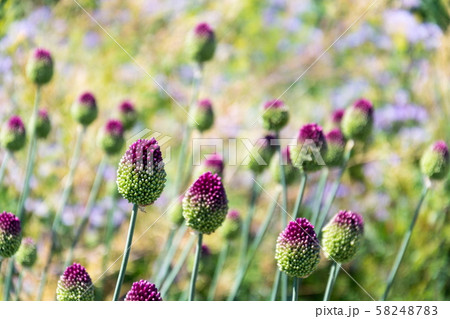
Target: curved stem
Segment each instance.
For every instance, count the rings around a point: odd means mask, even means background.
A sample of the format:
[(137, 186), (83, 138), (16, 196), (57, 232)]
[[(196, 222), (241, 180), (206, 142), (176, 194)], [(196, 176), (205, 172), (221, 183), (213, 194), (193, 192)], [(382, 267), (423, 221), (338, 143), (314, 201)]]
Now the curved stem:
[[(30, 141), (27, 156), (27, 165), (24, 182), (21, 195), (19, 201), (17, 209), (17, 216), (20, 220), (22, 229), (25, 229), (25, 222), (24, 215), (25, 211), (24, 206), (25, 206), (25, 202), (29, 194), (30, 185), (30, 181), (33, 170), (35, 160), (37, 139), (36, 138), (36, 126), (38, 109), (40, 101), (41, 93), (41, 87), (37, 85), (36, 90), (35, 99), (33, 108), (33, 112), (31, 116)], [(14, 270), (14, 258), (10, 258), (8, 262), (7, 271), (5, 279), (4, 297), (4, 301), (9, 301), (9, 295), (12, 283), (12, 278)]]
[(214, 299), (215, 294), (220, 275), (223, 269), (228, 252), (230, 243), (226, 241), (219, 255), (214, 274), (210, 287), (208, 294), (208, 300), (211, 301)]
[(6, 169), (7, 164), (11, 156), (11, 153), (8, 151), (6, 151), (0, 168), (0, 188), (3, 183), (3, 181)]
[(138, 212), (138, 205), (133, 203), (133, 208), (131, 216), (129, 228), (126, 243), (125, 250), (124, 250), (122, 262), (113, 297), (113, 302), (119, 300), (121, 287), (124, 279), (125, 274), (130, 253), (132, 242), (136, 220)]
[(165, 297), (167, 293), (173, 282), (180, 271), (183, 265), (186, 260), (189, 253), (193, 245), (195, 240), (195, 236), (191, 236), (188, 242), (181, 253), (179, 258), (173, 269), (171, 271), (164, 282), (164, 283), (161, 289), (161, 296)]
[(422, 205), (430, 187), (427, 181), (423, 188), (421, 196), (417, 205), (410, 225), (408, 230), (404, 236), (402, 243), (398, 252), (393, 266), (390, 273), (387, 281), (387, 285), (385, 291), (381, 300), (384, 301), (387, 299), (389, 293), (402, 260), (409, 242)]
[(296, 301), (298, 300), (298, 296), (299, 282), (298, 277), (294, 277), (293, 280), (293, 288), (292, 297), (292, 301)]
[(198, 240), (196, 250), (195, 260), (194, 262), (190, 285), (189, 294), (189, 301), (194, 301), (195, 297), (195, 289), (198, 272), (200, 259), (201, 255), (202, 245), (203, 234), (199, 232), (198, 236)]
[(317, 186), (316, 190), (314, 203), (313, 208), (311, 221), (312, 225), (316, 225), (316, 224), (318, 220), (323, 197), (326, 184), (329, 172), (328, 168), (324, 168), (321, 173)]
[(292, 215), (294, 220), (296, 220), (300, 209), (304, 194), (307, 178), (307, 177), (306, 173), (302, 170), (301, 171), (301, 179), (298, 193), (295, 204), (294, 205), (293, 213)]
[(274, 200), (269, 208), (266, 218), (263, 223), (259, 229), (257, 234), (250, 248), (245, 262), (243, 266), (239, 271), (236, 277), (236, 279), (233, 285), (229, 296), (227, 301), (231, 301), (235, 299), (248, 269), (260, 245), (269, 225), (272, 218), (274, 212), (277, 206), (277, 200), (280, 195), (280, 191), (276, 195)]
[(101, 161), (98, 167), (97, 171), (90, 194), (79, 226), (77, 229), (66, 259), (65, 264), (65, 268), (71, 264), (73, 257), (74, 250), (76, 247), (82, 235), (85, 230), (88, 223), (91, 212), (99, 192), (103, 179), (103, 175), (106, 164), (106, 156)]

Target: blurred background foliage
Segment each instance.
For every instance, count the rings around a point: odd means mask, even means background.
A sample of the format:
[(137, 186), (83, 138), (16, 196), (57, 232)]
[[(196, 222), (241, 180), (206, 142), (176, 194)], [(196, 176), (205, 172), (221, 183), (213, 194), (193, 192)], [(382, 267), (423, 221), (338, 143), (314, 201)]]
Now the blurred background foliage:
[[(383, 291), (387, 275), (418, 200), (422, 182), (417, 162), (426, 146), (438, 138), (450, 141), (450, 4), (444, 0), (317, 1), (301, 0), (240, 1), (136, 0), (77, 0), (91, 17), (72, 0), (0, 0), (0, 119), (3, 123), (11, 114), (18, 114), (28, 121), (34, 96), (34, 87), (26, 80), (24, 68), (29, 52), (38, 46), (50, 49), (55, 61), (55, 76), (43, 92), (42, 106), (48, 107), (53, 126), (50, 138), (39, 143), (37, 165), (31, 184), (31, 196), (25, 205), (29, 216), (33, 216), (26, 235), (39, 241), (39, 263), (25, 276), (22, 299), (34, 299), (47, 246), (49, 225), (60, 197), (62, 181), (67, 173), (76, 127), (70, 116), (70, 104), (85, 90), (93, 91), (98, 101), (101, 115), (88, 130), (69, 205), (62, 216), (67, 231), (80, 220), (102, 152), (96, 145), (96, 132), (116, 111), (120, 100), (131, 99), (140, 112), (140, 122), (128, 138), (146, 128), (171, 138), (164, 148), (170, 148), (171, 156), (167, 163), (168, 185), (162, 197), (138, 219), (135, 240), (124, 285), (124, 291), (136, 280), (151, 278), (155, 261), (171, 226), (165, 217), (148, 230), (171, 202), (169, 189), (175, 180), (177, 152), (186, 115), (181, 108), (187, 105), (192, 92), (193, 66), (183, 51), (186, 34), (199, 22), (206, 21), (216, 29), (218, 45), (214, 59), (206, 65), (200, 97), (213, 100), (216, 117), (215, 126), (202, 137), (223, 138), (225, 152), (229, 138), (258, 138), (264, 133), (258, 118), (262, 102), (280, 96), (290, 108), (291, 120), (282, 137), (292, 138), (302, 124), (315, 120), (329, 130), (331, 110), (348, 106), (360, 96), (374, 101), (376, 126), (371, 142), (351, 162), (331, 212), (346, 209), (360, 212), (366, 220), (366, 234), (363, 248), (356, 260), (345, 266), (349, 274), (376, 300)], [(450, 300), (450, 181), (436, 184), (426, 201), (391, 294), (393, 300)], [(115, 261), (122, 254), (131, 206), (112, 193), (118, 158), (112, 158), (105, 173), (105, 183), (90, 220), (89, 229), (74, 258), (86, 267), (98, 287), (98, 298), (111, 298), (120, 263)], [(240, 291), (239, 300), (264, 300), (268, 298), (276, 268), (274, 250), (281, 212), (277, 212), (272, 225)], [(0, 195), (0, 209), (14, 212), (23, 182), (26, 152), (22, 150), (8, 164), (6, 177)], [(228, 166), (224, 178), (231, 208), (246, 214), (251, 176), (245, 166)], [(302, 282), (300, 300), (322, 300), (329, 266), (324, 259), (315, 273)], [(104, 220), (108, 209), (114, 209), (117, 231), (107, 273), (102, 274)], [(337, 281), (332, 300), (370, 300), (369, 296), (343, 272)], [(235, 276), (238, 243), (233, 243), (224, 273), (220, 279), (216, 298), (225, 299)], [(63, 253), (53, 263), (45, 299), (53, 299), (57, 278), (62, 273)], [(183, 296), (187, 287), (189, 268), (184, 268), (166, 299), (175, 300)], [(254, 235), (272, 198), (262, 191), (252, 230)], [(307, 212), (312, 203), (318, 174), (313, 174), (309, 179), (302, 215)], [(224, 243), (217, 233), (204, 238), (214, 257)], [(277, 186), (267, 171), (262, 177), (265, 189), (274, 196)], [(298, 185), (289, 190), (290, 208), (293, 204)], [(204, 272), (200, 281), (209, 282), (211, 274)], [(246, 156), (241, 145), (238, 162)], [(71, 241), (70, 236), (63, 236), (60, 241)], [(155, 79), (172, 97), (155, 84)]]

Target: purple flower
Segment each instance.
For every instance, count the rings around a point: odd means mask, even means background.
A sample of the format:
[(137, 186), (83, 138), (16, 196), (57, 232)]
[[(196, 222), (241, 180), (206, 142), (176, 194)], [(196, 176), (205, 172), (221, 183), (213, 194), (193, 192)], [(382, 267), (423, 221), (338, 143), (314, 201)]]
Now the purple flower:
[(420, 163), (421, 169), (423, 174), (427, 176), (433, 180), (440, 180), (445, 178), (449, 170), (450, 166), (449, 152), (448, 147), (445, 142), (441, 140), (436, 142), (427, 149), (424, 153), (421, 159)]
[(21, 221), (13, 214), (8, 212), (4, 212), (0, 214), (0, 257), (5, 258), (11, 257), (16, 253), (20, 246), (22, 238)]
[(63, 274), (60, 278), (58, 282), (56, 293), (58, 301), (94, 301), (94, 291), (93, 284), (91, 278), (84, 267), (77, 263), (75, 263), (68, 267), (67, 267)]
[(339, 126), (341, 122), (345, 112), (345, 109), (335, 109), (337, 110), (333, 111), (331, 118), (332, 123), (337, 126)]
[(125, 130), (129, 130), (130, 129), (134, 126), (138, 119), (138, 114), (133, 103), (128, 100), (124, 100), (119, 106), (119, 118), (123, 124)]
[(29, 79), (37, 85), (43, 85), (49, 82), (53, 75), (53, 61), (50, 52), (46, 50), (41, 48), (36, 48), (33, 52), (27, 63), (26, 72)]
[(216, 153), (208, 155), (207, 155), (205, 160), (203, 164), (203, 168), (205, 171), (209, 171), (213, 173), (215, 173), (221, 176), (223, 175), (224, 168), (224, 164), (222, 156)]
[(125, 301), (162, 301), (161, 295), (155, 285), (145, 280), (141, 280), (133, 283), (130, 291), (126, 294)]
[(89, 92), (85, 92), (79, 96), (77, 100), (73, 105), (71, 109), (71, 112), (74, 119), (84, 126), (87, 126), (93, 122), (97, 118), (98, 112), (97, 103), (95, 98), (93, 94)]
[(195, 35), (202, 37), (208, 37), (214, 34), (213, 30), (208, 23), (201, 23), (197, 25), (194, 30)]
[[(259, 154), (260, 158), (252, 155), (250, 157), (249, 167), (255, 174), (259, 174), (263, 172), (267, 168), (271, 161), (272, 157), (276, 151), (276, 145), (273, 143), (276, 138), (274, 134), (269, 134), (258, 140), (253, 150)], [(262, 158), (262, 163), (261, 161)]]
[(322, 127), (315, 123), (311, 123), (303, 126), (299, 131), (297, 139), (297, 145), (290, 147), (291, 159), (294, 166), (305, 171), (315, 171), (321, 168), (323, 164), (318, 156), (319, 153), (323, 159), (327, 150), (327, 145), (324, 133)]
[(0, 134), (0, 142), (3, 147), (12, 152), (18, 151), (24, 147), (26, 140), (26, 133), (25, 128), (23, 122), (19, 116), (12, 116), (5, 125), (4, 125)]
[(216, 47), (216, 43), (215, 34), (212, 28), (206, 23), (200, 23), (195, 27), (193, 31), (188, 38), (187, 45), (187, 50), (190, 57), (199, 63), (203, 63), (209, 60), (213, 57)]

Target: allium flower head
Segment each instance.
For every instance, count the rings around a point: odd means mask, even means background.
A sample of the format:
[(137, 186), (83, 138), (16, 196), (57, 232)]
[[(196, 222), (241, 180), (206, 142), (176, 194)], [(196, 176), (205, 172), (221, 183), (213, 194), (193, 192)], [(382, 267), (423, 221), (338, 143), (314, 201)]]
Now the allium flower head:
[(259, 174), (263, 172), (267, 168), (270, 163), (272, 157), (276, 151), (276, 146), (274, 142), (275, 135), (269, 134), (264, 137), (258, 140), (253, 150), (259, 155), (259, 157), (251, 155), (250, 158), (249, 167), (255, 174)]
[(362, 216), (357, 213), (349, 211), (341, 211), (323, 228), (323, 235), (322, 244), (326, 257), (339, 263), (349, 262), (353, 258), (359, 248), (364, 230), (364, 225)]
[(71, 113), (74, 119), (84, 126), (88, 126), (90, 124), (96, 119), (98, 114), (98, 110), (96, 100), (93, 94), (89, 92), (86, 92), (79, 96), (79, 97), (72, 106)]
[(30, 238), (28, 237), (23, 239), (19, 249), (16, 254), (15, 257), (17, 263), (24, 267), (29, 268), (31, 268), (35, 263), (37, 259), (37, 248), (35, 242)]
[(337, 128), (332, 130), (326, 134), (327, 148), (327, 152), (324, 159), (326, 164), (331, 167), (335, 167), (340, 166), (343, 162), (345, 150), (345, 146), (346, 142), (344, 137), (340, 129)]
[(331, 118), (332, 124), (337, 127), (340, 127), (342, 119), (344, 115), (345, 111), (344, 109), (337, 109), (332, 113)]
[(7, 258), (12, 257), (16, 253), (19, 248), (21, 244), (22, 237), (21, 224), (20, 220), (13, 214), (8, 212), (4, 212), (0, 214), (0, 257)]
[(108, 155), (112, 155), (118, 153), (122, 148), (125, 143), (124, 134), (124, 129), (122, 124), (120, 121), (112, 119), (108, 121), (104, 127), (100, 132), (99, 137), (99, 143), (102, 148)]
[(135, 108), (133, 103), (127, 100), (124, 100), (119, 106), (119, 118), (123, 125), (124, 130), (128, 130), (132, 128), (135, 124), (136, 123), (138, 118), (138, 114)]
[(234, 210), (231, 210), (227, 215), (222, 227), (220, 228), (220, 232), (224, 239), (228, 240), (232, 240), (238, 237), (240, 233), (241, 225), (242, 224), (240, 215), (238, 211)]
[(12, 152), (18, 151), (23, 148), (26, 142), (26, 131), (23, 122), (19, 116), (12, 116), (3, 126), (0, 135), (0, 141), (2, 146), (8, 150)]
[(37, 85), (43, 85), (49, 82), (53, 75), (53, 61), (50, 52), (41, 48), (39, 48), (34, 50), (29, 59), (26, 68), (26, 73), (28, 78)]
[(91, 278), (84, 267), (77, 263), (73, 263), (71, 266), (67, 267), (63, 274), (58, 281), (56, 293), (58, 301), (94, 301), (94, 291), (93, 284)]
[(290, 147), (290, 154), (292, 162), (294, 166), (305, 171), (315, 171), (320, 169), (324, 165), (323, 160), (327, 151), (327, 143), (321, 126), (314, 123), (303, 125), (300, 130), (297, 139), (297, 145)]
[(449, 156), (449, 151), (447, 146), (444, 141), (437, 141), (431, 146), (426, 150), (421, 159), (420, 163), (421, 169), (423, 174), (427, 176), (433, 180), (440, 180), (446, 177), (449, 170), (450, 163)]
[(345, 111), (345, 113), (342, 119), (342, 131), (344, 135), (347, 139), (352, 139), (362, 141), (366, 140), (371, 133), (373, 125), (374, 120), (373, 113), (373, 106), (371, 102), (365, 99), (361, 99), (356, 101), (354, 105)]
[(191, 126), (197, 129), (198, 131), (203, 132), (211, 128), (214, 122), (214, 115), (212, 103), (209, 99), (204, 99), (199, 101), (197, 105), (191, 114), (190, 121)]
[(161, 295), (155, 285), (145, 280), (141, 280), (133, 283), (130, 291), (126, 294), (125, 301), (162, 301)]
[[(285, 181), (287, 185), (291, 185), (293, 183), (298, 180), (299, 175), (299, 170), (293, 166), (291, 159), (289, 146), (282, 150), (282, 162), (284, 170), (285, 176)], [(271, 169), (272, 175), (277, 182), (281, 184), (280, 168), (279, 157), (278, 155), (272, 159), (271, 164)]]
[(184, 221), (182, 205), (182, 200), (176, 199), (174, 203), (171, 203), (171, 204), (168, 211), (168, 216), (170, 221), (176, 226), (180, 226), (182, 225)]
[(123, 156), (119, 164), (117, 175), (117, 182), (119, 193), (131, 203), (137, 204), (143, 206), (150, 205), (159, 198), (165, 186), (166, 176), (161, 150), (156, 140), (153, 137), (151, 140), (139, 139), (130, 146)]
[(316, 268), (319, 262), (320, 256), (320, 246), (317, 239), (317, 236), (314, 230), (314, 226), (305, 218), (299, 218), (295, 221), (291, 221), (285, 229), (285, 230), (280, 233), (277, 241), (275, 258), (277, 261), (278, 268), (290, 276), (302, 278), (308, 277)]
[(203, 63), (213, 58), (216, 47), (216, 40), (214, 32), (210, 25), (206, 23), (199, 23), (195, 28), (192, 33), (188, 35), (187, 42), (187, 51), (190, 57), (195, 61), (199, 63)]
[(265, 103), (263, 110), (262, 116), (263, 122), (263, 127), (270, 131), (279, 131), (288, 123), (289, 119), (289, 114), (288, 109), (285, 105), (282, 100), (272, 100)]
[(213, 154), (205, 155), (205, 159), (200, 167), (201, 174), (202, 173), (208, 171), (209, 171), (214, 174), (218, 174), (219, 176), (223, 176), (224, 166), (224, 162), (222, 156), (216, 153)]
[(51, 123), (48, 114), (47, 110), (41, 108), (38, 112), (36, 124), (36, 134), (38, 138), (44, 139), (47, 137), (51, 130)]
[(213, 233), (217, 228), (221, 226), (225, 219), (228, 209), (228, 202), (226, 193), (220, 177), (216, 174), (212, 174), (211, 172), (206, 172), (199, 177), (190, 187), (185, 194), (183, 201), (183, 215), (186, 221), (187, 226), (201, 233), (208, 234)]

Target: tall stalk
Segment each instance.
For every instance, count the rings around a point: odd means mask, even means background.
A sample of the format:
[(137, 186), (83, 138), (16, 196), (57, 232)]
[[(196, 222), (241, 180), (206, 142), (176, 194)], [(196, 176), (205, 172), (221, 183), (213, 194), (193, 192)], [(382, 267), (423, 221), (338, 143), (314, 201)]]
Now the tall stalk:
[(321, 173), (317, 186), (313, 208), (311, 221), (312, 225), (316, 225), (316, 224), (318, 220), (321, 206), (325, 188), (329, 172), (328, 168), (324, 168)]
[(189, 292), (189, 301), (194, 301), (195, 297), (195, 289), (198, 272), (201, 255), (202, 247), (203, 234), (199, 232), (198, 237), (197, 246), (196, 248), (195, 259), (192, 272), (190, 285)]
[(422, 191), (421, 196), (417, 205), (410, 225), (408, 230), (404, 236), (402, 243), (398, 252), (393, 266), (390, 273), (387, 281), (387, 285), (385, 291), (381, 300), (384, 301), (387, 299), (389, 293), (402, 260), (409, 242), (416, 222), (422, 205), (430, 187), (429, 181), (426, 181)]
[(138, 212), (138, 205), (133, 203), (133, 208), (130, 221), (128, 233), (125, 247), (121, 266), (116, 284), (115, 290), (114, 292), (113, 301), (117, 301), (120, 296), (121, 286), (122, 286), (126, 270), (130, 252), (131, 248), (134, 231), (135, 226)]
[(48, 275), (53, 256), (57, 247), (58, 234), (59, 232), (62, 215), (70, 195), (72, 188), (76, 169), (79, 161), (81, 150), (82, 141), (84, 137), (86, 128), (83, 125), (78, 131), (77, 138), (73, 155), (71, 161), (68, 175), (63, 192), (61, 199), (60, 205), (54, 217), (53, 223), (51, 229), (50, 244), (50, 248), (44, 267), (40, 282), (37, 300), (42, 300), (42, 298)]
[[(41, 86), (37, 85), (36, 90), (32, 116), (31, 117), (30, 138), (30, 142), (27, 155), (27, 165), (25, 177), (21, 195), (19, 201), (17, 209), (17, 216), (21, 222), (22, 229), (25, 229), (24, 208), (26, 199), (28, 198), (30, 186), (30, 181), (35, 161), (37, 140), (36, 133), (36, 127), (38, 111), (41, 95)], [(14, 271), (14, 258), (10, 258), (8, 262), (6, 274), (5, 278), (4, 291), (4, 300), (7, 301), (9, 300), (9, 296), (12, 283), (12, 279)]]
[(5, 173), (7, 164), (11, 156), (11, 155), (10, 151), (6, 151), (0, 168), (0, 187), (2, 186)]
[(293, 288), (292, 297), (292, 301), (296, 301), (298, 300), (298, 296), (299, 282), (298, 277), (294, 277), (293, 280)]
[(66, 259), (64, 268), (68, 267), (72, 263), (74, 250), (76, 247), (82, 235), (86, 228), (93, 207), (98, 195), (103, 179), (103, 175), (106, 164), (106, 157), (103, 157), (97, 169), (97, 171), (89, 197), (79, 226), (76, 230), (74, 238), (72, 242)]
[(329, 301), (334, 285), (336, 281), (337, 276), (341, 267), (341, 264), (334, 262), (333, 262), (331, 268), (330, 266), (330, 271), (329, 278), (327, 284), (326, 290), (325, 292), (323, 301)]
[(215, 270), (208, 294), (208, 300), (211, 301), (213, 300), (216, 292), (216, 290), (220, 275), (222, 272), (228, 252), (230, 244), (230, 242), (226, 241), (219, 255)]

